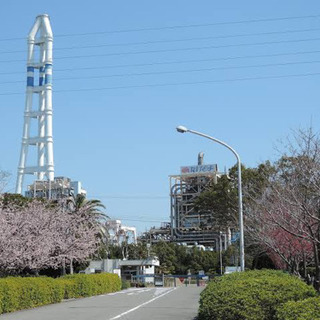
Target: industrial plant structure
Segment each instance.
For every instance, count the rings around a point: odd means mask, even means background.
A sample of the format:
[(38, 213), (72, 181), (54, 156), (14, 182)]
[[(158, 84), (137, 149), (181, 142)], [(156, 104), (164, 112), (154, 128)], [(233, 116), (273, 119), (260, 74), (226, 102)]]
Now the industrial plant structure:
[[(44, 14), (38, 16), (28, 36), (27, 79), (24, 120), (20, 159), (18, 169), (16, 188), (16, 193), (22, 194), (25, 174), (37, 176), (35, 182), (29, 186), (25, 194), (28, 197), (44, 197), (50, 199), (56, 199), (79, 194), (85, 195), (87, 193), (82, 188), (80, 183), (64, 177), (54, 177), (52, 122), (52, 70), (53, 56), (52, 51), (53, 35), (48, 15)], [(203, 152), (198, 155), (198, 165), (181, 167), (180, 174), (170, 175), (170, 222), (165, 222), (158, 228), (153, 228), (142, 237), (149, 242), (170, 241), (187, 245), (197, 245), (217, 249), (226, 248), (231, 242), (231, 232), (227, 231), (220, 233), (211, 222), (210, 212), (196, 212), (194, 204), (199, 195), (207, 190), (216, 183), (222, 173), (218, 173), (217, 164), (203, 164)], [(136, 228), (123, 226), (120, 220), (109, 220), (104, 227), (106, 237), (111, 243), (119, 244), (132, 238), (132, 242), (136, 244)], [(36, 148), (37, 156), (36, 163), (30, 164), (27, 158), (30, 147)], [(38, 81), (34, 81), (37, 76)]]
[(199, 212), (195, 210), (195, 201), (201, 193), (209, 190), (212, 185), (216, 184), (220, 176), (226, 173), (218, 172), (217, 164), (204, 164), (203, 159), (204, 155), (201, 151), (198, 156), (198, 165), (188, 166), (182, 166), (179, 174), (169, 176), (170, 184), (170, 222), (163, 222), (160, 227), (154, 227), (142, 235), (142, 240), (153, 243), (164, 241), (179, 243), (186, 246), (192, 246), (196, 245), (200, 248), (204, 247), (210, 250), (219, 250), (219, 248), (225, 250), (235, 239), (235, 235), (229, 230), (220, 231), (216, 226), (212, 224), (211, 214), (208, 212)]
[(121, 220), (109, 220), (104, 224), (105, 233), (108, 243), (116, 245), (121, 245), (122, 242), (128, 243), (132, 243), (136, 244), (137, 242), (136, 228), (122, 225), (122, 224)]
[[(27, 81), (22, 144), (16, 184), (16, 193), (22, 194), (24, 178), (26, 174), (36, 175), (38, 180), (44, 180), (45, 178), (49, 181), (54, 181), (54, 175), (53, 147), (52, 126), (52, 67), (53, 59), (52, 55), (53, 35), (48, 14), (36, 16), (36, 20), (28, 36), (27, 76)], [(29, 147), (33, 147), (37, 148), (37, 163), (30, 165), (27, 159)], [(35, 123), (37, 128), (35, 131), (31, 130)], [(34, 81), (37, 75), (38, 81)]]
[(26, 192), (25, 191), (25, 196), (29, 198), (44, 198), (56, 200), (65, 198), (70, 197), (75, 197), (79, 195), (86, 197), (86, 190), (83, 189), (80, 181), (71, 181), (71, 179), (66, 177), (55, 177), (53, 181), (40, 180), (34, 180), (33, 184), (29, 185)]
[(216, 242), (219, 237), (219, 234), (210, 221), (210, 213), (195, 212), (194, 203), (201, 193), (208, 190), (217, 180), (220, 175), (216, 164), (203, 164), (203, 153), (199, 153), (198, 158), (198, 165), (194, 166), (185, 166), (181, 167), (180, 175), (171, 175), (170, 178), (171, 215), (171, 237), (173, 241), (191, 244), (196, 243), (200, 245), (215, 246)]
[[(52, 126), (52, 75), (53, 53), (53, 35), (48, 14), (37, 15), (34, 25), (29, 33), (28, 38), (27, 71), (27, 82), (25, 104), (23, 132), (21, 149), (16, 186), (16, 193), (22, 194), (25, 175), (29, 174), (35, 176), (36, 180), (32, 184), (28, 186), (24, 196), (28, 197), (43, 197), (49, 199), (59, 199), (80, 194), (85, 196), (86, 192), (82, 187), (80, 181), (71, 181), (71, 179), (66, 177), (54, 177), (53, 145)], [(30, 158), (30, 148), (35, 148), (37, 155), (36, 159), (28, 159), (28, 153)]]

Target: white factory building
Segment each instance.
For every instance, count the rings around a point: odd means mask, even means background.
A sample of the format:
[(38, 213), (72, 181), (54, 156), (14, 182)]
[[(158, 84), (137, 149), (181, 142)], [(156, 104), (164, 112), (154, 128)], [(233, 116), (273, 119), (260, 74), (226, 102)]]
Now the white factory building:
[(56, 200), (68, 197), (73, 196), (81, 195), (86, 196), (87, 191), (83, 189), (80, 181), (73, 181), (67, 177), (55, 177), (53, 181), (43, 180), (35, 180), (33, 184), (29, 185), (25, 194), (26, 197), (31, 198), (35, 197), (40, 198), (44, 198)]

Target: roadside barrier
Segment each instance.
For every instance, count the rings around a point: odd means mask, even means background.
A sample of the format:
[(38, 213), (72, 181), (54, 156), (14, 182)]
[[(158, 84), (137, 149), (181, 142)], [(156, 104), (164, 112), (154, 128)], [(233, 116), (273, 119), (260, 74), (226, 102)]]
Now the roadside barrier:
[(204, 286), (215, 276), (211, 275), (200, 275), (196, 274), (184, 275), (175, 275), (153, 274), (147, 274), (143, 275), (137, 275), (131, 276), (131, 283), (138, 286), (143, 285), (151, 285), (169, 287), (175, 287), (183, 285), (187, 286), (190, 285)]

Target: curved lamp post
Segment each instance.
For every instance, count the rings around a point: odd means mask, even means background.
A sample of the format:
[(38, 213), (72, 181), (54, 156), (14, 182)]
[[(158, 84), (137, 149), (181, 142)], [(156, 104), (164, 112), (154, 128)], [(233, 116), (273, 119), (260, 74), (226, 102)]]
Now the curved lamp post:
[(238, 174), (238, 210), (239, 218), (240, 240), (240, 263), (241, 271), (245, 271), (244, 250), (244, 230), (243, 219), (242, 198), (242, 194), (241, 171), (241, 163), (240, 158), (237, 152), (231, 147), (222, 141), (208, 135), (192, 130), (186, 128), (186, 127), (182, 126), (178, 126), (176, 129), (178, 132), (183, 133), (189, 132), (203, 137), (218, 143), (224, 146), (230, 150), (235, 156), (237, 160)]

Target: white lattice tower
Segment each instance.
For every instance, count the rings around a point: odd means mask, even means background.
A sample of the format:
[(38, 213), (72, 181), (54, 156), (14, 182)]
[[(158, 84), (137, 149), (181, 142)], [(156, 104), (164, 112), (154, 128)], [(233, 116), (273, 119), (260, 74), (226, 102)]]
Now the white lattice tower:
[[(52, 56), (53, 36), (48, 14), (38, 15), (28, 37), (27, 79), (27, 83), (24, 120), (22, 142), (16, 187), (16, 193), (22, 193), (24, 177), (25, 174), (31, 174), (36, 175), (38, 180), (48, 179), (51, 182), (54, 178), (53, 145), (52, 130)], [(37, 164), (32, 166), (27, 165), (27, 159), (29, 146), (33, 146), (37, 148)], [(37, 121), (38, 131), (36, 135), (31, 136), (31, 125), (32, 121)], [(38, 107), (33, 106), (37, 101), (33, 97), (38, 94)], [(38, 73), (38, 83), (35, 83), (35, 72)]]

